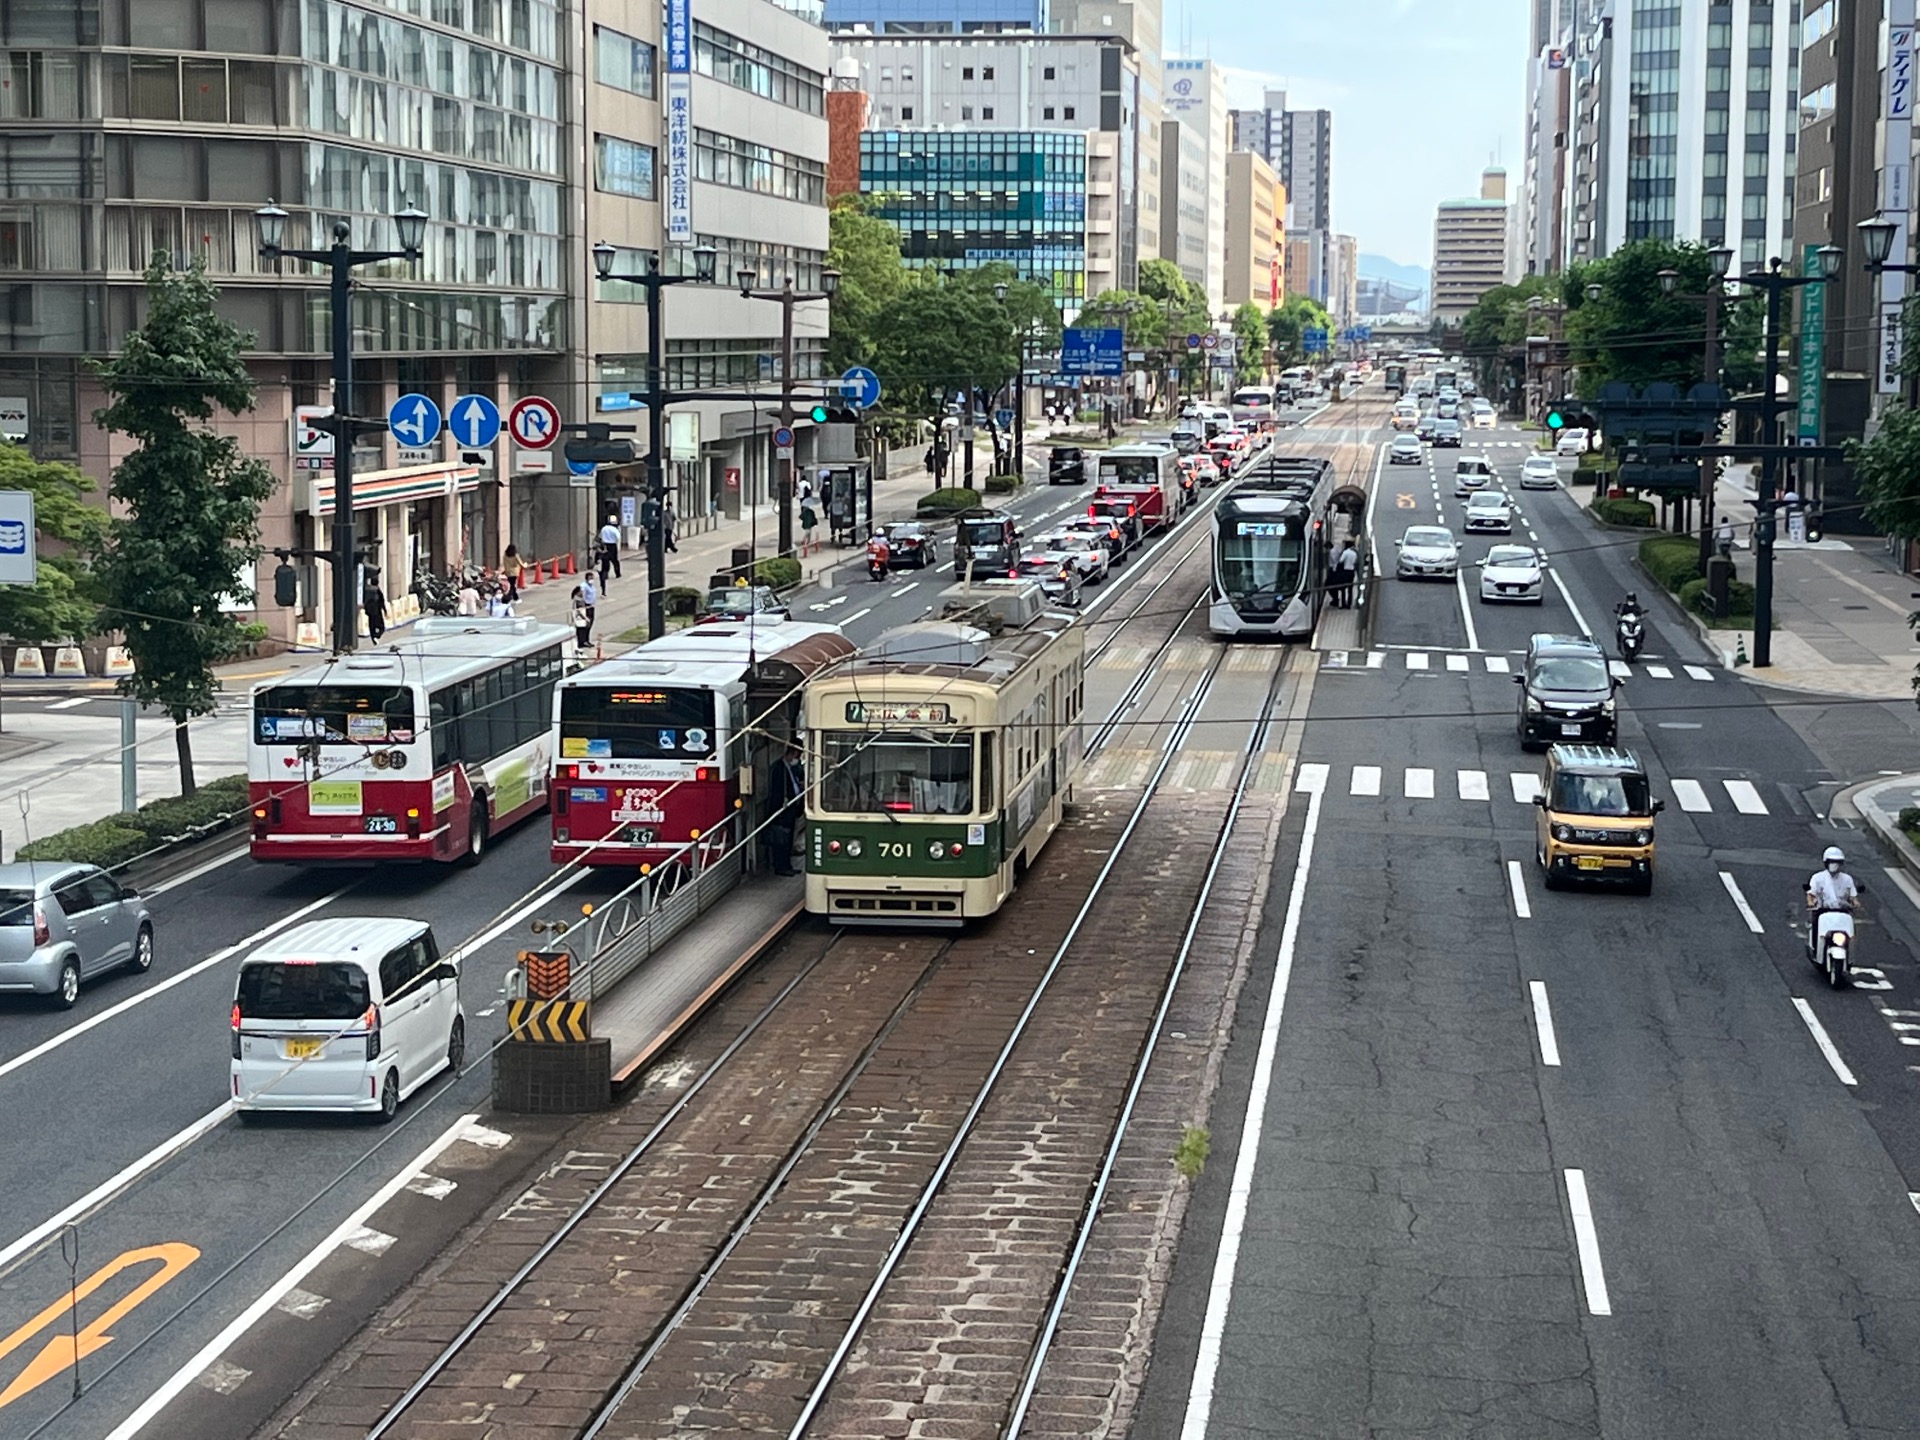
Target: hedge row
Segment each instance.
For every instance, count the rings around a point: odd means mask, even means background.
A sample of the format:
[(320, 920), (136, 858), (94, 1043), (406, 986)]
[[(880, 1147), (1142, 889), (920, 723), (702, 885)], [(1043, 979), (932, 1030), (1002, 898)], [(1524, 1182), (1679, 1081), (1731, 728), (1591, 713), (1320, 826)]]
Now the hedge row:
[(934, 491), (921, 497), (917, 503), (917, 511), (922, 514), (941, 514), (974, 507), (980, 505), (980, 493), (970, 488), (947, 488)]
[(1591, 502), (1591, 510), (1601, 520), (1610, 524), (1635, 527), (1650, 527), (1654, 524), (1655, 507), (1649, 502), (1636, 499), (1598, 497)]
[(1686, 536), (1662, 535), (1643, 539), (1638, 548), (1638, 560), (1650, 577), (1667, 590), (1677, 593), (1688, 581), (1701, 578), (1698, 562), (1698, 542)]
[(135, 812), (122, 813), (50, 835), (20, 847), (16, 857), (21, 860), (62, 861), (92, 864), (107, 868), (117, 867), (164, 844), (209, 829), (223, 827), (244, 812), (249, 800), (248, 781), (244, 774), (217, 778), (200, 787), (194, 795), (168, 797), (148, 803)]
[(691, 616), (695, 614), (704, 598), (706, 592), (691, 586), (670, 586), (664, 591), (663, 600), (666, 614), (670, 616)]
[(1677, 593), (1681, 605), (1720, 627), (1751, 628), (1755, 606), (1755, 590), (1750, 583), (1737, 580), (1730, 581), (1728, 595), (1728, 615), (1723, 619), (1714, 615), (1705, 578), (1695, 578), (1682, 585)]
[(754, 568), (754, 575), (757, 582), (778, 589), (788, 588), (799, 584), (803, 570), (798, 560), (787, 556), (771, 556), (757, 561)]
[(1014, 491), (1024, 483), (1021, 476), (1008, 473), (990, 475), (986, 478), (985, 485), (986, 492), (990, 494), (1005, 494)]

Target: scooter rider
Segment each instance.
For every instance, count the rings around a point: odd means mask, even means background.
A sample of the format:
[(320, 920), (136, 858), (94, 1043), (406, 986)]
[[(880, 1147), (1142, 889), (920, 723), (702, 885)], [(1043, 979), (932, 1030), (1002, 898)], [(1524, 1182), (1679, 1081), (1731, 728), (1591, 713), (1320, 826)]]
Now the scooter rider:
[(890, 551), (886, 535), (883, 530), (875, 529), (867, 545), (867, 557), (870, 573), (877, 579), (884, 579), (889, 568)]
[(1630, 616), (1638, 617), (1642, 612), (1635, 592), (1628, 592), (1625, 598), (1616, 605), (1614, 612), (1617, 620)]
[(1845, 856), (1838, 846), (1830, 846), (1823, 853), (1823, 869), (1812, 874), (1807, 886), (1808, 905), (1811, 910), (1818, 912), (1852, 912), (1858, 906), (1858, 890), (1852, 877), (1844, 870)]

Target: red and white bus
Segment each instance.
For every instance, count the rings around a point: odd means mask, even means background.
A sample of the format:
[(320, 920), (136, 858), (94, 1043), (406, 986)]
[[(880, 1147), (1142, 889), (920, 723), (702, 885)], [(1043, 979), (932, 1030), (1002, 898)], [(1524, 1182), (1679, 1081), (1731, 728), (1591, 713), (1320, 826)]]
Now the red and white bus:
[(257, 860), (311, 864), (478, 860), (492, 836), (546, 805), (553, 690), (571, 665), (572, 629), (527, 618), (431, 617), (417, 621), (399, 643), (339, 657), (253, 688), (249, 770), (252, 822), (251, 854)]
[(1114, 447), (1098, 454), (1095, 499), (1122, 500), (1132, 504), (1143, 533), (1171, 526), (1184, 502), (1177, 463), (1178, 455), (1170, 446), (1140, 444)]
[(837, 627), (804, 622), (711, 623), (669, 635), (581, 671), (560, 683), (554, 701), (551, 856), (555, 863), (651, 868), (716, 856), (768, 818), (773, 766), (797, 731), (803, 682), (856, 652)]

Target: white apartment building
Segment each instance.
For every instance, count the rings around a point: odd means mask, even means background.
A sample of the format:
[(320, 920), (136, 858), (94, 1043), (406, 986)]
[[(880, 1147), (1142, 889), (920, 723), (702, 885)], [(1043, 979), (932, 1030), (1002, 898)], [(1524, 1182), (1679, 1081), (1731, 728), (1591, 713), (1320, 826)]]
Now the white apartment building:
[[(1231, 144), (1225, 78), (1210, 59), (1168, 59), (1164, 61), (1163, 125), (1178, 122), (1184, 135), (1191, 130), (1196, 142), (1192, 152), (1201, 164), (1195, 189), (1202, 198), (1204, 213), (1199, 249), (1203, 257), (1198, 273), (1187, 277), (1204, 288), (1210, 306), (1217, 309), (1225, 302), (1225, 246), (1227, 202), (1226, 159)], [(1188, 179), (1183, 142), (1183, 169), (1178, 179), (1184, 195)], [(1184, 242), (1188, 228), (1184, 220), (1176, 227)], [(1182, 243), (1182, 271), (1187, 247)], [(1164, 176), (1166, 149), (1162, 146)]]

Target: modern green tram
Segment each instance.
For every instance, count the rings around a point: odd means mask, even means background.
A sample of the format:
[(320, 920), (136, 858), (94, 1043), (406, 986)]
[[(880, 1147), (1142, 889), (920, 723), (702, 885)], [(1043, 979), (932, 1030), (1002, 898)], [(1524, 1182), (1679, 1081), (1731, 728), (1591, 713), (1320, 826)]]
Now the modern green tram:
[(1072, 617), (1042, 609), (1036, 586), (1012, 580), (975, 585), (968, 601), (1005, 586), (992, 608), (1027, 612), (1024, 624), (980, 617), (915, 622), (887, 632), (855, 658), (808, 682), (804, 704), (808, 736), (806, 907), (839, 926), (955, 927), (998, 910), (1062, 819), (1065, 799), (1083, 757), (1084, 631)]

